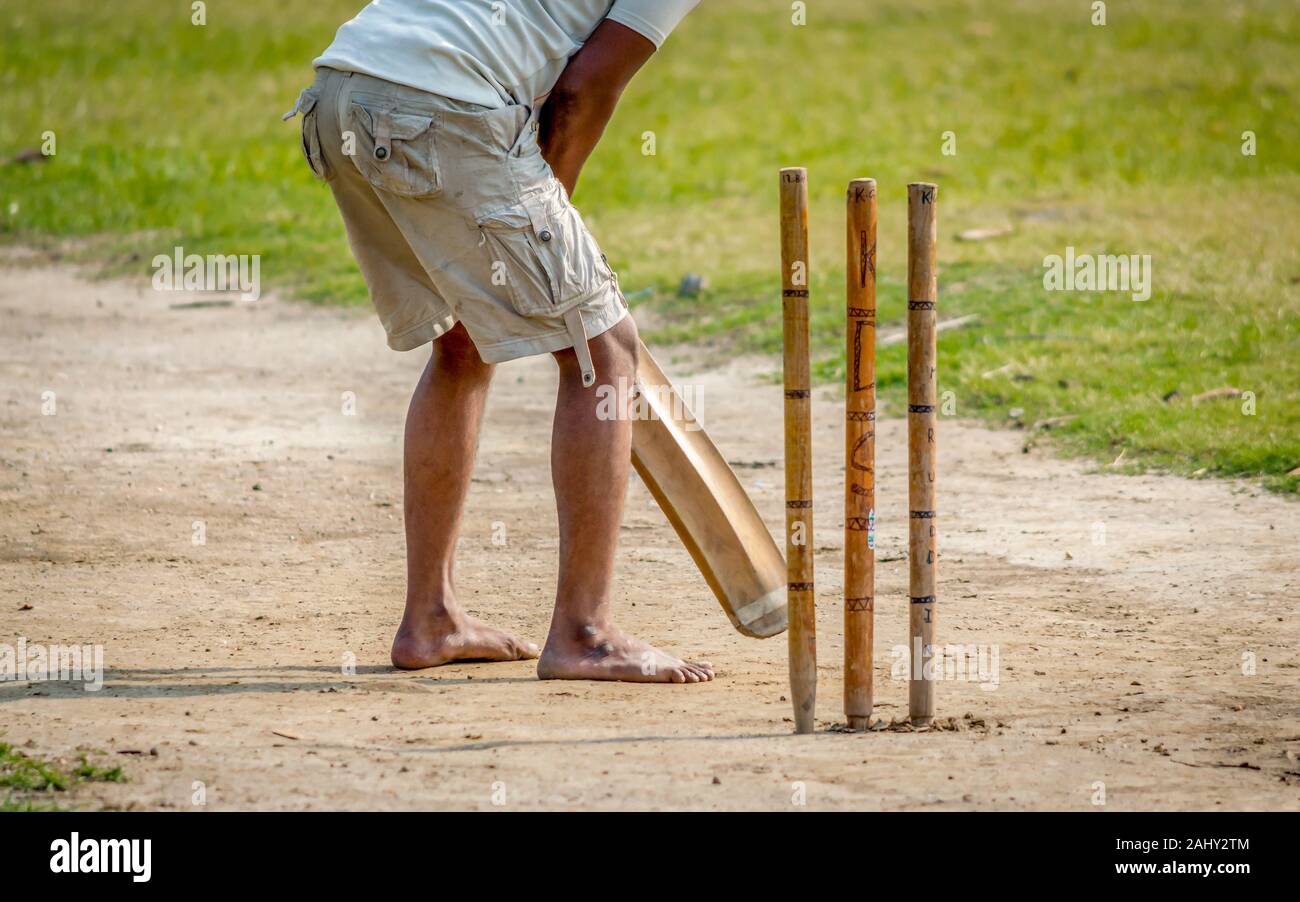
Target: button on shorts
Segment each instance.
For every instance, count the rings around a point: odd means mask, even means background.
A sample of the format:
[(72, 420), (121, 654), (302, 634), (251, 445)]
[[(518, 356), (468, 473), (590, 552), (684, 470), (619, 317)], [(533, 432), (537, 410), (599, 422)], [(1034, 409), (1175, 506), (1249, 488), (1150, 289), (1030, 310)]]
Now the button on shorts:
[(360, 74), (322, 68), (286, 118), (302, 113), (302, 151), (315, 176), (331, 186), (354, 253), (391, 348), (409, 351), (437, 338), (461, 321), (485, 362), (493, 363), (570, 348), (615, 326), (628, 312), (616, 277), (565, 190), (543, 158), (538, 141), (537, 110), (522, 106), (484, 108)]

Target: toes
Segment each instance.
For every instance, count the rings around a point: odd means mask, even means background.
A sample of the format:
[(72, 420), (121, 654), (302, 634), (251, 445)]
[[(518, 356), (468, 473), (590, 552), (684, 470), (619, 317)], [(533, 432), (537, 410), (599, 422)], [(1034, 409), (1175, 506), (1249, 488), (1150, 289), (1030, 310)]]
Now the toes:
[(540, 653), (538, 646), (534, 643), (517, 640), (512, 639), (511, 644), (515, 652), (515, 660), (529, 660), (538, 658)]
[(710, 665), (703, 665), (693, 662), (675, 660), (670, 664), (666, 664), (660, 668), (663, 673), (667, 675), (668, 681), (675, 683), (698, 683), (711, 681), (714, 675)]

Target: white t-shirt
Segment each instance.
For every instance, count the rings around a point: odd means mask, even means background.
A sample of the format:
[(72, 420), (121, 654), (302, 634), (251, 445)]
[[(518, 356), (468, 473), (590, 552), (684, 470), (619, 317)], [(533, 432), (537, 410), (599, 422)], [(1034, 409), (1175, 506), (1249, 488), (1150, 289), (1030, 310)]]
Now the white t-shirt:
[(550, 92), (569, 60), (605, 17), (621, 23), (661, 46), (674, 27), (698, 4), (699, 0), (373, 0), (355, 18), (341, 26), (332, 45), (313, 64), (362, 73), (455, 99), (494, 108), (514, 104), (533, 105)]

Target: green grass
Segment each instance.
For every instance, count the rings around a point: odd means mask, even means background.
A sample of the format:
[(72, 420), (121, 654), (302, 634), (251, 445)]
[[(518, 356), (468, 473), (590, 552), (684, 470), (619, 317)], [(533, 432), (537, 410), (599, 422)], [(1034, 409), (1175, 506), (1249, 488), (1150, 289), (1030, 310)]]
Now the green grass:
[[(940, 300), (943, 316), (978, 313), (976, 327), (940, 338), (940, 390), (953, 392), (958, 414), (1004, 424), (1015, 407), (1025, 422), (1071, 413), (1077, 417), (1051, 435), (1059, 449), (1109, 463), (1122, 453), (1129, 467), (1259, 478), (1278, 491), (1300, 491), (1300, 397), (1300, 13), (1291, 0), (1111, 2), (1105, 27), (1090, 25), (1090, 4), (1069, 0), (822, 0), (809, 4), (808, 25), (793, 27), (786, 0), (733, 0), (702, 4), (630, 89), (576, 196), (631, 293), (646, 288), (657, 340), (705, 340), (741, 350), (775, 352), (781, 346), (775, 212), (778, 167), (804, 164), (811, 177), (814, 341), (818, 376), (834, 381), (842, 371), (843, 187), (852, 176), (871, 175), (880, 182), (880, 301), (882, 321), (902, 324), (906, 182), (936, 180), (940, 188)], [(313, 300), (357, 305), (366, 299), (327, 191), (313, 181), (298, 157), (295, 127), (278, 120), (310, 77), (308, 63), (362, 0), (289, 0), (211, 4), (206, 28), (189, 25), (189, 7), (146, 0), (45, 0), (12, 14), (0, 40), (1, 156), (38, 144), (47, 128), (58, 134), (59, 153), (50, 163), (0, 167), (0, 236), (41, 246), (72, 236), (73, 257), (107, 263), (108, 272), (148, 272), (149, 259), (179, 243), (198, 253), (262, 253), (262, 274), (273, 286)], [(1070, 294), (1042, 289), (1042, 259), (1071, 245), (1080, 253), (1152, 254), (1154, 294), (1143, 304), (1117, 293)], [(903, 380), (902, 349), (882, 353), (880, 383), (895, 411)], [(1255, 394), (1254, 416), (1237, 401), (1189, 402), (1199, 392), (1229, 385)], [(672, 289), (687, 271), (707, 274), (710, 288), (698, 299), (677, 299)], [(1007, 237), (961, 244), (957, 232), (987, 225), (1010, 225)], [(1258, 155), (1241, 154), (1241, 133), (1256, 132)], [(656, 133), (657, 155), (640, 152), (645, 131)], [(957, 155), (940, 152), (946, 131), (956, 133)]]
[(7, 743), (0, 742), (0, 811), (36, 811), (59, 810), (52, 800), (56, 794), (66, 792), (79, 783), (88, 782), (125, 782), (125, 775), (120, 767), (107, 768), (93, 765), (84, 754), (70, 773), (64, 772), (58, 764), (22, 752)]

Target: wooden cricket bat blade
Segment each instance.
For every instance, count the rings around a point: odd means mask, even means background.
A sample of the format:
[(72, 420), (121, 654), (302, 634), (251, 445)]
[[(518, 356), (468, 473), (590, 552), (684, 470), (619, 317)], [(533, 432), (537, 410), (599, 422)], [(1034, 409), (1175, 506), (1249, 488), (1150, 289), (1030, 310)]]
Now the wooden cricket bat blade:
[(777, 635), (786, 629), (786, 568), (783, 556), (753, 504), (728, 464), (684, 403), (643, 343), (637, 372), (638, 392), (653, 415), (634, 420), (632, 461), (640, 477), (663, 510), (735, 628), (744, 635), (761, 639)]

